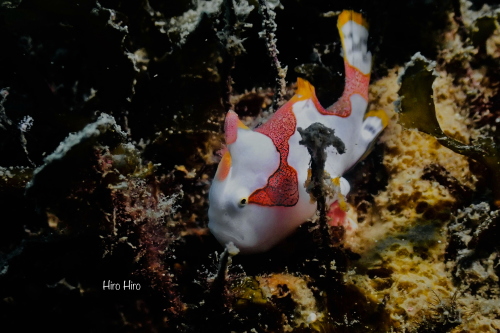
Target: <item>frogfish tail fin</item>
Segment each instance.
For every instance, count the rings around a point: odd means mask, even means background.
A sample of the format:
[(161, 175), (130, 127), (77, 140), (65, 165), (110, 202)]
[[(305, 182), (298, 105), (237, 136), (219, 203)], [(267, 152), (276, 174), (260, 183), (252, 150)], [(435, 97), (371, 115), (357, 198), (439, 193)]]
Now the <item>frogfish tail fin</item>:
[(365, 74), (370, 73), (372, 56), (367, 48), (368, 34), (368, 23), (362, 14), (349, 10), (344, 10), (339, 16), (337, 25), (341, 39), (344, 55), (344, 59), (353, 67)]

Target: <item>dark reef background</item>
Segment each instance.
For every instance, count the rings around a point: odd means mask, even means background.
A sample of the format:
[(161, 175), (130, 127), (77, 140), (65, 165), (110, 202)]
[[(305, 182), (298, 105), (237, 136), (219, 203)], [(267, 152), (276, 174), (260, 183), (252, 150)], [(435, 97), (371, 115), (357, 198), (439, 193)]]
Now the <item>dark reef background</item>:
[[(248, 331), (256, 325), (258, 331), (281, 332), (282, 312), (293, 312), (292, 300), (284, 298), (277, 308), (264, 303), (263, 308), (242, 308), (240, 315), (233, 318), (225, 303), (234, 289), (219, 297), (210, 281), (215, 280), (221, 247), (206, 229), (209, 185), (216, 168), (216, 150), (221, 147), (223, 116), (234, 100), (229, 97), (244, 94), (233, 106), (241, 117), (256, 117), (263, 109), (276, 108), (279, 72), (268, 53), (268, 41), (258, 33), (271, 29), (257, 8), (266, 1), (249, 0), (250, 11), (225, 0), (215, 11), (215, 1), (19, 0), (0, 2), (0, 326), (23, 331), (46, 329), (76, 332), (211, 332)], [(457, 0), (370, 1), (284, 0), (274, 8), (278, 57), (282, 67), (287, 67), (286, 81), (289, 86), (299, 75), (307, 77), (317, 88), (320, 101), (327, 104), (335, 100), (343, 90), (343, 69), (335, 16), (322, 14), (349, 9), (363, 12), (370, 24), (369, 46), (374, 56), (373, 81), (385, 76), (390, 68), (406, 63), (418, 51), (430, 59), (436, 59), (442, 31), (448, 26), (448, 14), (461, 10)], [(318, 255), (306, 230), (299, 231), (289, 242), (268, 254), (232, 258), (249, 275), (290, 270), (322, 275), (308, 260)], [(335, 303), (340, 322), (345, 311), (358, 311), (366, 329), (326, 326), (310, 331), (355, 332), (385, 332), (388, 328), (387, 315), (381, 307), (359, 305), (346, 299), (354, 294), (339, 287), (337, 298), (345, 297), (345, 308)], [(103, 291), (103, 281), (119, 282), (130, 280), (141, 285), (139, 291)], [(367, 191), (372, 194), (384, 186), (385, 171), (380, 169), (376, 180)], [(346, 251), (336, 259), (341, 271), (357, 254)], [(380, 164), (382, 151), (376, 148), (366, 164)], [(268, 309), (262, 325), (254, 323), (261, 309)], [(471, 8), (480, 8), (486, 1), (476, 0)], [(498, 98), (493, 98), (490, 109), (497, 110)], [(308, 328), (298, 328), (293, 332), (308, 332)], [(253, 291), (250, 280), (245, 288)]]

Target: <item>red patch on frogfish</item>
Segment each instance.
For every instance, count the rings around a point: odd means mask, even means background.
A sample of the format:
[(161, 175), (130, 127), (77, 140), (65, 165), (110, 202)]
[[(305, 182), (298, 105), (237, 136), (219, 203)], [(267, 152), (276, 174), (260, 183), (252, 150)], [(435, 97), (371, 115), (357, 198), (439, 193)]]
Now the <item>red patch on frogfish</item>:
[(238, 116), (235, 112), (230, 110), (227, 114), (226, 116), (224, 125), (225, 139), (227, 145), (234, 143), (236, 141), (237, 137), (238, 124), (239, 120)]
[(330, 219), (329, 224), (332, 226), (344, 226), (348, 223), (346, 223), (347, 216), (346, 212), (342, 209), (341, 208), (337, 200), (330, 206), (327, 216), (331, 218)]
[(351, 105), (350, 97), (355, 94), (359, 94), (366, 100), (368, 100), (368, 89), (370, 78), (370, 74), (364, 74), (358, 69), (350, 65), (346, 59), (345, 61), (345, 86), (343, 94), (338, 101), (326, 109), (316, 106), (320, 113), (326, 115), (334, 115), (342, 117), (346, 117), (350, 116), (352, 110)]
[(289, 153), (289, 139), (295, 132), (297, 122), (292, 110), (293, 102), (291, 101), (287, 103), (276, 112), (272, 119), (255, 130), (271, 138), (279, 153), (280, 157), (280, 163), (278, 168), (269, 178), (267, 184), (263, 188), (255, 190), (249, 197), (249, 203), (253, 203), (265, 206), (284, 206), (286, 207), (293, 206), (298, 202), (299, 196), (297, 171), (289, 165), (287, 160)]

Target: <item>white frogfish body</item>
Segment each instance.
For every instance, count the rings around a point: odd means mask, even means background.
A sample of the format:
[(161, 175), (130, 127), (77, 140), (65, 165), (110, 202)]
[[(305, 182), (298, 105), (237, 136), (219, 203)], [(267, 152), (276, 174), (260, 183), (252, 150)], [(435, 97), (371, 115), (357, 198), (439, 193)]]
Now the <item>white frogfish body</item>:
[[(306, 191), (305, 185), (308, 175), (310, 156), (305, 146), (299, 144), (301, 137), (296, 128), (306, 128), (314, 123), (319, 122), (335, 131), (335, 135), (345, 143), (345, 154), (339, 154), (334, 146), (327, 148), (327, 159), (324, 170), (334, 179), (340, 179), (340, 193), (345, 196), (349, 191), (349, 183), (341, 176), (363, 156), (373, 141), (388, 123), (384, 111), (372, 111), (365, 114), (368, 103), (368, 89), (371, 67), (371, 53), (367, 50), (368, 26), (362, 15), (351, 11), (343, 11), (339, 17), (337, 26), (341, 37), (344, 52), (345, 74), (345, 90), (338, 101), (326, 109), (321, 106), (315, 94), (314, 86), (299, 77), (297, 93), (264, 124), (254, 130), (247, 128), (233, 111), (228, 112), (225, 122), (225, 136), (227, 148), (219, 165), (209, 193), (208, 227), (222, 245), (232, 242), (244, 253), (261, 252), (266, 251), (290, 234), (301, 224), (316, 213), (316, 203)], [(333, 197), (328, 204), (334, 203), (337, 199)]]

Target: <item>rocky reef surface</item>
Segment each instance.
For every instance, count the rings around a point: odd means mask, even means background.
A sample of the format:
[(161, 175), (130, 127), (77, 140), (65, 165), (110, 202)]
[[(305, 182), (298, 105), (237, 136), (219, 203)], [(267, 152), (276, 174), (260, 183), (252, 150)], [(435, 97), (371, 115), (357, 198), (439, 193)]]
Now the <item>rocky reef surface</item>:
[[(497, 126), (500, 121), (500, 7), (491, 1), (301, 1), (297, 0), (93, 1), (16, 0), (0, 2), (0, 208), (0, 325), (22, 331), (48, 328), (67, 331), (104, 332), (496, 332), (500, 331), (499, 274), (500, 145)], [(331, 227), (331, 244), (326, 244), (317, 221), (308, 221), (280, 245), (266, 253), (245, 256), (219, 245), (207, 228), (208, 192), (223, 143), (222, 129), (225, 112), (232, 107), (249, 127), (260, 124), (292, 95), (296, 77), (304, 77), (315, 85), (321, 104), (330, 105), (343, 91), (343, 67), (335, 19), (342, 9), (361, 10), (370, 22), (369, 46), (374, 56), (369, 109), (386, 111), (391, 121), (369, 155), (346, 175), (352, 187), (347, 200), (351, 228)]]

